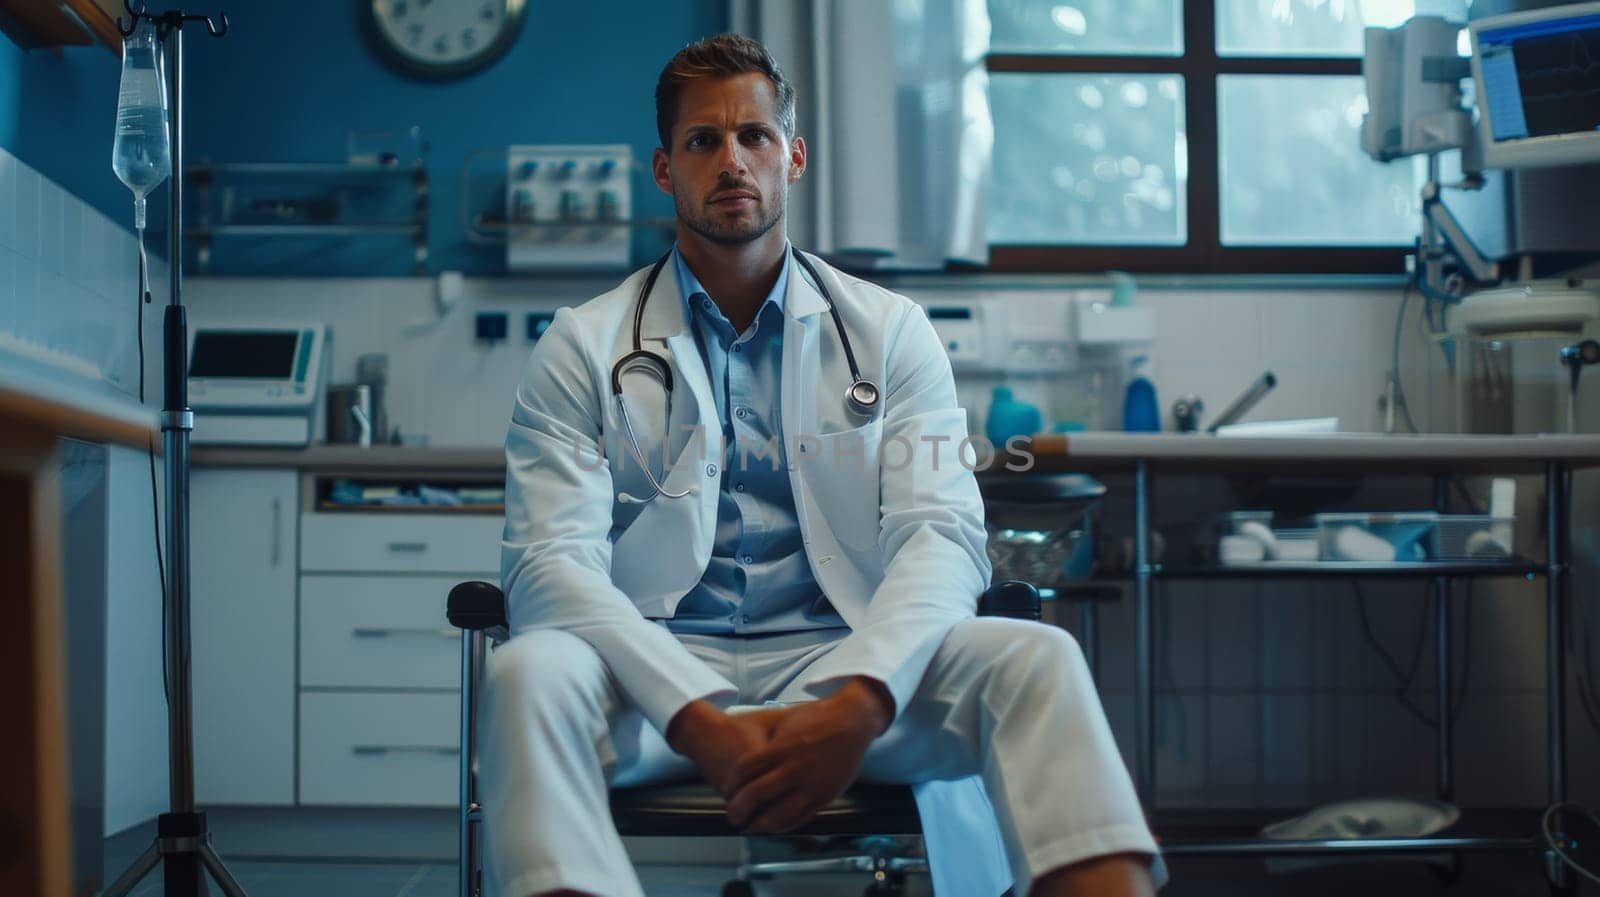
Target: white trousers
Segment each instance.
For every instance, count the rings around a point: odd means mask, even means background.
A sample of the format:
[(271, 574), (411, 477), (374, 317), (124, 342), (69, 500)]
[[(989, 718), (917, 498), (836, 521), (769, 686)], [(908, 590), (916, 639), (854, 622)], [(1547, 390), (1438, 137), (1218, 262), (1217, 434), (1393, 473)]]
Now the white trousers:
[[(1078, 646), (1067, 632), (1052, 626), (999, 618), (961, 621), (947, 635), (910, 702), (869, 750), (860, 773), (862, 781), (911, 784), (980, 775), (990, 798), (1019, 897), (1036, 877), (1061, 866), (1112, 853), (1157, 851)], [(670, 750), (660, 733), (622, 698), (599, 656), (585, 641), (563, 631), (539, 630), (518, 635), (494, 652), (488, 666), (480, 778), (485, 817), (487, 880), (498, 897), (525, 897), (565, 888), (608, 897), (642, 897), (643, 891), (609, 815), (607, 787), (698, 779), (691, 762)], [(808, 700), (791, 685), (810, 663), (827, 653), (845, 630), (757, 637), (679, 636), (693, 653), (739, 688), (739, 704)]]

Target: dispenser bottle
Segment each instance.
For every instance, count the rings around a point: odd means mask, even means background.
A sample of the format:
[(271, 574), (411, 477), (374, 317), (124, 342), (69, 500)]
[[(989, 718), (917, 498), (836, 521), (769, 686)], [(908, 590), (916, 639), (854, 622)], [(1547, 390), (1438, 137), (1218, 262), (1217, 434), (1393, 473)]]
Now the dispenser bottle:
[(1154, 385), (1145, 374), (1149, 361), (1147, 355), (1134, 356), (1129, 365), (1129, 380), (1125, 392), (1123, 414), (1123, 430), (1129, 432), (1159, 432), (1161, 428), (1160, 414)]

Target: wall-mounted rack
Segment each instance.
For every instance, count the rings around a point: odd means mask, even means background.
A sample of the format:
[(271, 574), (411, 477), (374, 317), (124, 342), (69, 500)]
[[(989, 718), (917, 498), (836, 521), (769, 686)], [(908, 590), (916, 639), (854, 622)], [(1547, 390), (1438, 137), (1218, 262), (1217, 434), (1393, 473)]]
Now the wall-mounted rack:
[(262, 162), (258, 163), (199, 163), (185, 167), (186, 177), (195, 194), (192, 223), (185, 231), (185, 238), (194, 241), (198, 270), (207, 271), (219, 240), (230, 238), (315, 238), (410, 237), (417, 273), (424, 273), (428, 252), (428, 173), (423, 165), (335, 162)]

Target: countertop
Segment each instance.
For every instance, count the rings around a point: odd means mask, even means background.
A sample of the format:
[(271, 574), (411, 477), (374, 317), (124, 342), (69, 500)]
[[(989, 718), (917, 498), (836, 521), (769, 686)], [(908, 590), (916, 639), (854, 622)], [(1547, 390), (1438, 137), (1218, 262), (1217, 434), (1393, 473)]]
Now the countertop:
[[(1423, 435), (1323, 434), (1302, 436), (1230, 437), (1166, 433), (1087, 432), (1068, 434), (1041, 434), (1031, 442), (1037, 471), (1130, 471), (1139, 459), (1159, 468), (1240, 469), (1311, 474), (1369, 470), (1422, 471), (1542, 472), (1547, 462), (1558, 461), (1572, 468), (1600, 466), (1600, 435)], [(208, 467), (271, 467), (347, 473), (380, 471), (459, 472), (504, 475), (504, 453), (501, 447), (425, 447), (318, 445), (303, 449), (197, 447), (192, 451), (193, 464)]]
[(417, 447), (386, 445), (367, 448), (342, 445), (315, 445), (303, 449), (196, 447), (191, 452), (192, 463), (197, 467), (286, 468), (341, 473), (414, 471), (423, 472), (455, 471), (503, 476), (505, 465), (504, 449), (500, 447)]
[(1448, 435), (1318, 434), (1259, 437), (1221, 437), (1198, 434), (1087, 432), (1066, 434), (1043, 434), (1033, 439), (1031, 447), (1039, 470), (1111, 471), (1130, 470), (1142, 459), (1150, 468), (1217, 469), (1323, 474), (1370, 470), (1422, 472), (1427, 471), (1517, 473), (1542, 472), (1548, 462), (1562, 462), (1572, 469), (1600, 466), (1600, 435)]
[(141, 406), (132, 398), (101, 384), (92, 384), (55, 368), (6, 355), (0, 355), (0, 426), (9, 434), (36, 432), (97, 442), (114, 442), (144, 448), (156, 434), (157, 415)]

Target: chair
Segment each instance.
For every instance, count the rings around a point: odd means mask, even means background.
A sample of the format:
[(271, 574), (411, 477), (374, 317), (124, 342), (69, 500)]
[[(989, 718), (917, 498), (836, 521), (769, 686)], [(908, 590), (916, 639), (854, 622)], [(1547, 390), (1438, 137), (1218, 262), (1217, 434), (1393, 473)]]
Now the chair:
[[(857, 784), (822, 810), (805, 826), (781, 837), (860, 837), (865, 856), (753, 863), (746, 852), (733, 878), (722, 888), (722, 897), (752, 897), (751, 881), (789, 872), (865, 871), (874, 876), (865, 893), (885, 897), (899, 894), (908, 871), (926, 871), (925, 860), (898, 857), (891, 836), (920, 836), (921, 828), (911, 786)], [(462, 630), (461, 767), (459, 897), (482, 897), (481, 810), (477, 789), (477, 695), (481, 689), (489, 645), (509, 637), (504, 595), (499, 588), (486, 582), (462, 582), (448, 593), (448, 622)], [(609, 804), (619, 832), (626, 836), (740, 836), (726, 821), (724, 799), (707, 785), (655, 785), (612, 790)], [(978, 615), (1040, 620), (1040, 597), (1034, 585), (1010, 580), (990, 587), (979, 599)]]

